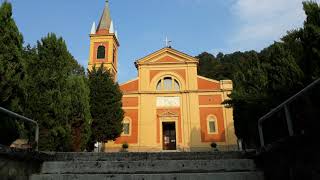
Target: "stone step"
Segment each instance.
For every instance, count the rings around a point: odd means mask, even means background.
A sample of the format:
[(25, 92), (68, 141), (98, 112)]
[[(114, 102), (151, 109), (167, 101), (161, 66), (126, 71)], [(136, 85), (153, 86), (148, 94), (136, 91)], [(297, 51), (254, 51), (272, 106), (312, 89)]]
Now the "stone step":
[(46, 174), (89, 174), (123, 174), (144, 173), (148, 174), (153, 173), (173, 173), (180, 172), (178, 173), (191, 172), (219, 172), (242, 171), (255, 171), (256, 169), (254, 161), (249, 159), (219, 159), (217, 160), (167, 160), (145, 161), (58, 161), (44, 162), (42, 166), (41, 173)]
[(234, 152), (177, 152), (155, 153), (86, 153), (57, 153), (51, 154), (53, 158), (47, 160), (62, 161), (70, 161), (74, 160), (83, 161), (121, 161), (130, 160), (134, 161), (143, 160), (197, 160), (220, 159), (235, 159), (244, 158), (244, 153), (236, 151)]
[(161, 174), (48, 174), (32, 175), (30, 180), (215, 180), (213, 179), (222, 180), (263, 180), (264, 178), (262, 172), (225, 172), (221, 173), (183, 173)]

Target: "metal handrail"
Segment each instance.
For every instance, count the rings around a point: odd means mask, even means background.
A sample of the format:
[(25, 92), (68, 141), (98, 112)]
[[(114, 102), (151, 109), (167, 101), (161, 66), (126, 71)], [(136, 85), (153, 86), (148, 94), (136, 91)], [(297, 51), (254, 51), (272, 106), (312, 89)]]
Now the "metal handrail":
[(14, 118), (16, 118), (32, 123), (36, 125), (35, 136), (36, 147), (35, 150), (38, 151), (39, 134), (39, 126), (37, 122), (33, 120), (20, 115), (14, 112), (8, 110), (1, 107), (0, 108), (0, 112), (1, 112), (5, 113)]
[(260, 140), (261, 147), (265, 146), (264, 138), (263, 133), (262, 124), (266, 119), (270, 117), (277, 112), (284, 108), (285, 112), (286, 122), (287, 120), (288, 131), (290, 136), (293, 136), (294, 134), (291, 117), (290, 114), (288, 106), (289, 102), (290, 103), (300, 96), (304, 94), (309, 90), (311, 89), (320, 82), (320, 78), (319, 78), (305, 88), (288, 99), (275, 108), (270, 111), (270, 112), (263, 116), (258, 120), (258, 128), (259, 132)]

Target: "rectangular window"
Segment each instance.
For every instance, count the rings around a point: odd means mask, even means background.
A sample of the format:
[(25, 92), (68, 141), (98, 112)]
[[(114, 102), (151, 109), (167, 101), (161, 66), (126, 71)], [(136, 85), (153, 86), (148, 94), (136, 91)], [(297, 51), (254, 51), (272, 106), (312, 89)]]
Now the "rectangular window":
[(209, 133), (215, 133), (216, 131), (216, 126), (215, 121), (209, 121)]
[(123, 126), (123, 134), (125, 135), (129, 135), (130, 133), (130, 124), (128, 123), (124, 123)]

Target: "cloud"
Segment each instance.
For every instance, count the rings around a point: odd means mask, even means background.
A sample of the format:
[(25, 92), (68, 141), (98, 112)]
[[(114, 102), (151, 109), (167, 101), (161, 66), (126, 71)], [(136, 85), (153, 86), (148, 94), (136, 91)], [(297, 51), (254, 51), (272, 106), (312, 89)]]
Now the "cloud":
[(247, 50), (254, 49), (259, 50), (264, 47), (266, 47), (274, 41), (278, 40), (289, 30), (296, 29), (294, 28), (302, 27), (305, 16), (304, 12), (302, 8), (302, 0), (234, 0), (231, 10), (232, 15), (237, 23), (237, 28), (234, 29), (234, 33), (228, 40), (229, 45), (238, 50)]

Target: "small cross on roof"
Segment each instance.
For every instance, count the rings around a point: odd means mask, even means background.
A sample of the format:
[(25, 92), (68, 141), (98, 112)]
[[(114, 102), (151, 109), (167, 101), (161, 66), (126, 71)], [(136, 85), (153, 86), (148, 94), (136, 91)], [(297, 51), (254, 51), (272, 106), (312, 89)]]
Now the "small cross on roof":
[(171, 45), (172, 41), (167, 38), (169, 37), (166, 37), (165, 41), (164, 39), (165, 43), (165, 47), (171, 48)]

